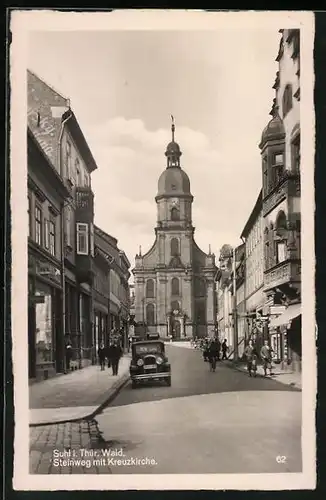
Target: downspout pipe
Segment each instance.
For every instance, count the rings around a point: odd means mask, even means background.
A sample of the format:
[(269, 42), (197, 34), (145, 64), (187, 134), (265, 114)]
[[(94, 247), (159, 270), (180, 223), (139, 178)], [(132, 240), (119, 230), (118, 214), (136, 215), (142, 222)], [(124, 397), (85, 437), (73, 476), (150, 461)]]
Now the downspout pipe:
[[(64, 372), (66, 371), (65, 360), (65, 336), (66, 332), (65, 325), (66, 303), (65, 275), (65, 243), (64, 245), (65, 232), (64, 215), (65, 217), (64, 209), (69, 203), (62, 202), (61, 211), (61, 222), (60, 226), (61, 240), (61, 275), (62, 297), (62, 329), (61, 350), (62, 356), (61, 371)], [(64, 127), (65, 125), (72, 116), (72, 113), (69, 107), (69, 115), (62, 121), (61, 126), (58, 142), (58, 167), (60, 176), (64, 179), (64, 172), (62, 172), (62, 153), (61, 149)]]

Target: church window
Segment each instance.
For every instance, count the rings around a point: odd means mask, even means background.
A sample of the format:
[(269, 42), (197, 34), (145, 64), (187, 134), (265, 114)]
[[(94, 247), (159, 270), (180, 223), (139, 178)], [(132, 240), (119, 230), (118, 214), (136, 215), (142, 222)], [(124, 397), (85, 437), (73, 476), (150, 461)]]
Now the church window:
[(180, 216), (179, 211), (176, 207), (173, 207), (171, 210), (171, 219), (172, 221), (176, 221), (180, 220)]
[(175, 312), (179, 312), (180, 308), (179, 302), (177, 301), (172, 301), (171, 304), (171, 308), (172, 312), (177, 311)]
[(177, 278), (173, 278), (172, 280), (171, 287), (172, 291), (172, 295), (177, 296), (179, 296), (180, 292), (179, 285), (179, 279)]
[(286, 86), (284, 90), (282, 102), (283, 117), (285, 117), (292, 107), (292, 85), (288, 84)]
[(154, 298), (154, 280), (152, 279), (148, 279), (146, 283), (146, 297), (149, 298)]
[(147, 304), (146, 309), (146, 319), (147, 325), (152, 326), (153, 326), (155, 322), (154, 319), (154, 304), (150, 303), (151, 304)]
[(178, 256), (180, 255), (179, 244), (179, 240), (176, 238), (172, 238), (171, 241), (171, 256)]

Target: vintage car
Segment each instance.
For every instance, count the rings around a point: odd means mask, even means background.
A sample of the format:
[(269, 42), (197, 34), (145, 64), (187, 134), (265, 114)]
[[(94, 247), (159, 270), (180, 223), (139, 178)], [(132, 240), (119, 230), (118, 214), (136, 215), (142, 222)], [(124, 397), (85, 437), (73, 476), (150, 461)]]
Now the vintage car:
[(148, 381), (161, 380), (165, 381), (169, 387), (171, 384), (171, 369), (166, 355), (165, 354), (165, 346), (163, 341), (159, 340), (149, 340), (145, 341), (139, 341), (133, 344), (132, 345), (132, 357), (130, 365), (130, 376), (132, 383), (132, 387), (135, 388), (140, 383)]

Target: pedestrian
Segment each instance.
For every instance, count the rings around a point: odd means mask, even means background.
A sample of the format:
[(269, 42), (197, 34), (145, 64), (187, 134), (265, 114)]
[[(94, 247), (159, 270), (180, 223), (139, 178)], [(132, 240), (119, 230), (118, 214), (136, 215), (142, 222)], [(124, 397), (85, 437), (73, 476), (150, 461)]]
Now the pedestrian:
[(247, 361), (247, 368), (250, 378), (252, 375), (252, 371), (254, 374), (254, 376), (256, 376), (257, 366), (257, 353), (252, 340), (249, 340), (249, 342), (247, 346), (244, 351), (244, 356), (246, 357)]
[(101, 371), (105, 370), (105, 366), (106, 350), (103, 342), (101, 342), (98, 351), (98, 355), (101, 368)]
[(268, 340), (265, 340), (260, 352), (260, 356), (261, 356), (263, 362), (264, 376), (267, 376), (267, 370), (269, 370), (269, 374), (271, 377), (272, 373), (272, 354), (273, 350), (269, 345)]
[(118, 342), (118, 341), (115, 340), (111, 346), (109, 348), (108, 357), (110, 361), (110, 363), (112, 367), (112, 374), (115, 376), (119, 375), (118, 374), (119, 362), (122, 355), (122, 350)]
[(203, 348), (202, 346), (203, 352), (203, 358), (205, 362), (209, 361), (209, 344), (207, 339), (206, 338), (203, 342)]
[(208, 357), (210, 365), (210, 371), (215, 372), (216, 368), (216, 363), (219, 356), (220, 343), (219, 343), (218, 339), (214, 338), (213, 339), (208, 348)]
[(219, 339), (220, 338), (214, 337), (214, 342), (216, 342), (217, 352), (217, 361), (221, 360), (220, 359), (221, 343)]
[(69, 372), (71, 369), (71, 363), (73, 355), (73, 349), (72, 344), (69, 337), (66, 338), (65, 347), (65, 373)]
[(223, 343), (222, 341), (222, 360), (226, 360), (227, 358), (228, 345), (227, 344), (227, 339), (224, 339)]

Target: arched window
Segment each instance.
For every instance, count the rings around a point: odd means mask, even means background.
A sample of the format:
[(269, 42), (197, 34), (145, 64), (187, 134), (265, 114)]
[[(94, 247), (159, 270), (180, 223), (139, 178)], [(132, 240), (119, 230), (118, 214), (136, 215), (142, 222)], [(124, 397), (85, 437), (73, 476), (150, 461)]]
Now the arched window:
[(287, 84), (284, 90), (282, 102), (282, 105), (283, 117), (285, 117), (292, 107), (292, 85), (288, 84)]
[(171, 304), (171, 308), (172, 312), (176, 311), (179, 312), (180, 308), (180, 306), (179, 301), (172, 301)]
[(200, 278), (196, 278), (195, 281), (195, 296), (198, 297), (206, 297), (206, 283), (204, 279)]
[(283, 210), (281, 210), (278, 214), (276, 220), (275, 227), (277, 235), (283, 237), (287, 229), (287, 221), (286, 216)]
[(179, 221), (180, 219), (180, 215), (179, 210), (175, 207), (174, 206), (171, 210), (171, 220), (174, 221)]
[(149, 298), (154, 298), (154, 280), (152, 279), (148, 279), (146, 283), (146, 297)]
[(152, 326), (153, 326), (155, 322), (154, 319), (154, 304), (150, 303), (151, 304), (147, 304), (146, 309), (146, 319), (147, 325)]
[(179, 256), (180, 253), (179, 248), (179, 240), (176, 238), (172, 238), (171, 241), (171, 256)]
[(172, 280), (171, 287), (172, 291), (172, 295), (177, 296), (179, 296), (180, 292), (179, 287), (179, 279), (177, 278), (173, 278)]

